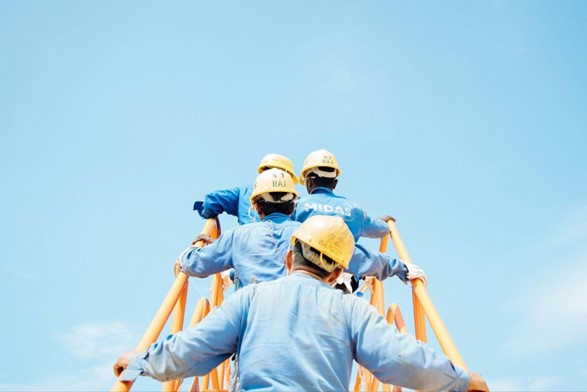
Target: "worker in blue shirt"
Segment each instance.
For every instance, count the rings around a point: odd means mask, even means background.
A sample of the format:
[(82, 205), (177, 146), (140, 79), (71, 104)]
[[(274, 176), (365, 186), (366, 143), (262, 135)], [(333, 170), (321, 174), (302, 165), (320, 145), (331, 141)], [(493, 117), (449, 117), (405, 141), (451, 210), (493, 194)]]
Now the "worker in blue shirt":
[(389, 234), (389, 228), (386, 222), (389, 216), (373, 219), (356, 203), (340, 195), (336, 195), (333, 191), (336, 187), (341, 170), (334, 154), (326, 150), (322, 149), (311, 152), (306, 158), (300, 176), (300, 184), (305, 185), (308, 195), (300, 197), (296, 205), (293, 217), (296, 221), (303, 222), (312, 215), (319, 215), (340, 216), (347, 224), (357, 242), (360, 237), (379, 238)]
[[(193, 210), (197, 210), (200, 216), (205, 219), (214, 218), (224, 212), (230, 215), (236, 216), (240, 225), (248, 223), (261, 221), (255, 209), (251, 208), (250, 199), (253, 189), (253, 184), (244, 186), (240, 186), (230, 189), (219, 190), (211, 192), (205, 195), (204, 201), (195, 201)], [(271, 168), (278, 168), (288, 172), (297, 185), (298, 180), (294, 173), (294, 169), (292, 161), (285, 156), (279, 154), (271, 153), (264, 156), (259, 165), (257, 171), (260, 173)]]
[(114, 372), (121, 382), (134, 382), (139, 375), (151, 377), (162, 381), (205, 375), (236, 352), (239, 359), (236, 375), (240, 382), (240, 390), (307, 391), (348, 391), (354, 359), (382, 382), (416, 390), (489, 391), (481, 375), (454, 366), (449, 359), (407, 333), (401, 334), (366, 302), (355, 296), (345, 295), (329, 286), (348, 267), (355, 245), (354, 237), (340, 217), (316, 216), (304, 222), (292, 237), (292, 247), (287, 253), (286, 259), (289, 276), (270, 282), (250, 285), (238, 291), (197, 325), (151, 345), (147, 351), (141, 353), (129, 352), (122, 355), (114, 365)]
[(287, 171), (276, 168), (261, 171), (256, 180), (249, 196), (249, 203), (261, 221), (245, 224), (226, 231), (215, 241), (206, 236), (198, 236), (193, 243), (201, 240), (208, 244), (203, 248), (192, 246), (184, 251), (179, 259), (183, 272), (190, 276), (204, 277), (233, 268), (235, 272), (235, 286), (239, 288), (252, 282), (273, 280), (286, 274), (285, 257), (289, 244), (289, 239), (300, 224), (290, 219), (298, 194), (295, 188), (295, 181)]
[[(202, 248), (191, 246), (181, 254), (178, 261), (182, 271), (188, 275), (203, 278), (233, 268), (235, 272), (235, 285), (237, 289), (254, 282), (270, 281), (286, 275), (285, 260), (291, 236), (301, 223), (291, 220), (297, 195), (294, 180), (286, 171), (274, 168), (262, 172), (256, 179), (250, 202), (260, 216), (261, 221), (238, 226), (223, 233), (215, 241), (205, 236), (198, 236), (193, 243), (201, 240), (208, 244)], [(419, 267), (409, 266), (399, 260), (379, 252), (371, 252), (358, 244), (349, 266), (349, 271), (364, 276), (376, 276), (380, 281), (395, 275), (404, 282), (419, 277), (425, 280), (425, 274)]]
[[(345, 221), (352, 233), (356, 243), (361, 237), (374, 238), (381, 238), (389, 234), (389, 229), (387, 222), (392, 217), (385, 215), (380, 218), (373, 219), (356, 203), (333, 192), (338, 183), (338, 178), (341, 173), (341, 169), (334, 154), (324, 149), (311, 152), (305, 159), (300, 176), (300, 184), (305, 185), (308, 195), (299, 198), (293, 216), (294, 220), (302, 222), (314, 215), (340, 216)], [(339, 288), (347, 292), (353, 292), (358, 288), (360, 276), (343, 273), (339, 279)]]

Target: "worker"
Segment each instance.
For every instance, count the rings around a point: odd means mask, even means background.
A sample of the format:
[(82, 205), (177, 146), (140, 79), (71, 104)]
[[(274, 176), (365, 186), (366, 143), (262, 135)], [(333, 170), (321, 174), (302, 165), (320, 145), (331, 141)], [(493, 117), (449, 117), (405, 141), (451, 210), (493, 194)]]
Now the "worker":
[(341, 170), (334, 154), (324, 149), (320, 149), (312, 152), (305, 158), (299, 181), (301, 185), (305, 185), (308, 195), (300, 197), (296, 205), (293, 217), (294, 220), (301, 222), (314, 215), (322, 215), (339, 216), (344, 219), (352, 233), (356, 243), (360, 237), (379, 238), (389, 234), (389, 228), (385, 221), (392, 218), (386, 215), (382, 218), (373, 219), (356, 203), (342, 196), (334, 194), (333, 190), (336, 188)]
[(298, 194), (295, 188), (295, 179), (286, 171), (276, 168), (261, 171), (251, 189), (249, 201), (260, 221), (241, 225), (223, 232), (217, 240), (200, 235), (193, 242), (201, 240), (209, 245), (202, 248), (193, 245), (184, 251), (179, 259), (183, 271), (190, 276), (205, 277), (234, 267), (237, 289), (252, 282), (272, 280), (286, 274), (285, 257), (289, 244), (289, 239), (300, 224), (290, 219)]
[[(204, 201), (195, 201), (193, 210), (197, 210), (200, 216), (205, 219), (214, 218), (224, 212), (230, 215), (236, 216), (240, 225), (247, 223), (256, 222), (260, 221), (258, 214), (250, 205), (250, 197), (254, 186), (252, 184), (245, 186), (239, 186), (231, 189), (219, 190), (211, 192), (205, 195)], [(271, 152), (263, 157), (257, 169), (259, 173), (271, 168), (278, 168), (288, 172), (297, 185), (298, 180), (294, 173), (294, 167), (292, 161), (285, 156)]]
[[(261, 221), (238, 226), (224, 232), (215, 240), (203, 235), (198, 236), (192, 245), (181, 254), (177, 262), (182, 271), (190, 276), (203, 278), (233, 268), (235, 272), (235, 287), (238, 289), (253, 282), (270, 281), (286, 275), (285, 258), (292, 233), (299, 227), (300, 223), (291, 219), (298, 193), (295, 188), (295, 182), (288, 172), (274, 168), (260, 172), (256, 180), (250, 199), (251, 204), (260, 217)], [(418, 277), (425, 281), (425, 274), (419, 267), (406, 264), (399, 260), (379, 252), (371, 252), (362, 246), (358, 246), (350, 263), (349, 270), (362, 276), (376, 276), (380, 281), (395, 275), (404, 282)], [(209, 245), (201, 248), (194, 245), (200, 240)]]
[(454, 366), (449, 359), (407, 333), (401, 334), (366, 302), (355, 296), (345, 295), (329, 286), (349, 264), (355, 246), (354, 237), (340, 217), (315, 216), (304, 222), (292, 236), (292, 247), (287, 251), (286, 260), (289, 276), (274, 281), (250, 285), (238, 291), (195, 326), (151, 345), (144, 353), (128, 352), (120, 356), (114, 367), (114, 374), (123, 382), (134, 382), (139, 375), (151, 377), (161, 381), (205, 375), (236, 352), (239, 360), (236, 372), (242, 391), (252, 389), (305, 391), (331, 390), (348, 391), (354, 359), (382, 382), (416, 390), (489, 391), (481, 375)]

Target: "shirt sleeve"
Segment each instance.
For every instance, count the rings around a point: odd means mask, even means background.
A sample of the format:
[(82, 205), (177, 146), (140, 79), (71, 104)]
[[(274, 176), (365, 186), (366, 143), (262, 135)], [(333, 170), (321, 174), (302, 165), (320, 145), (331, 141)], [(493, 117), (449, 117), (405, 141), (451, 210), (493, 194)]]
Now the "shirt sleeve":
[(219, 190), (206, 194), (200, 215), (206, 219), (215, 217), (224, 212), (230, 215), (238, 216), (238, 210), (240, 191), (240, 187), (235, 187), (237, 188), (223, 190)]
[(348, 308), (353, 309), (345, 315), (351, 328), (351, 340), (356, 352), (355, 357), (357, 362), (369, 370), (381, 381), (388, 384), (397, 385), (416, 390), (455, 391), (467, 391), (469, 380), (468, 372), (454, 365), (444, 354), (435, 352), (431, 347), (415, 339), (413, 335), (406, 333), (401, 334), (394, 326), (390, 324), (366, 302), (351, 296), (344, 300), (352, 303)]
[(361, 276), (375, 276), (380, 280), (384, 280), (395, 275), (397, 275), (400, 280), (407, 282), (407, 268), (404, 262), (396, 258), (392, 258), (386, 254), (379, 252), (372, 252), (370, 251), (362, 245), (357, 243), (352, 257), (349, 263), (348, 272)]
[(386, 222), (381, 219), (377, 218), (373, 219), (363, 210), (363, 216), (361, 233), (361, 237), (374, 238), (381, 238), (389, 234), (389, 227)]
[(250, 303), (254, 290), (254, 284), (234, 293), (219, 307), (213, 311), (197, 325), (179, 333), (167, 336), (164, 340), (154, 343), (145, 351), (134, 357), (120, 377), (119, 381), (134, 381), (139, 375), (148, 376), (160, 381), (164, 381), (208, 374), (212, 370), (237, 351), (239, 338), (242, 334)]
[(234, 230), (229, 230), (223, 234), (214, 242), (203, 247), (191, 247), (187, 249), (181, 254), (180, 258), (182, 266), (182, 270), (189, 276), (204, 278), (213, 274), (224, 271), (233, 267), (232, 259), (234, 238)]

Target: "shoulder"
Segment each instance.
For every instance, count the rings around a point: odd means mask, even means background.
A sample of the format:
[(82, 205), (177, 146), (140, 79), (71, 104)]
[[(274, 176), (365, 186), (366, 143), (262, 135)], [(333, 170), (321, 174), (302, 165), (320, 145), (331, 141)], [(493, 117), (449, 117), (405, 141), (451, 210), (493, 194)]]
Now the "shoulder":
[(369, 316), (376, 314), (378, 314), (373, 306), (370, 305), (366, 300), (355, 295), (350, 295), (342, 295), (342, 301), (343, 307), (348, 317), (352, 320), (366, 319)]
[(228, 230), (227, 233), (234, 233), (235, 235), (239, 235), (247, 233), (256, 232), (261, 229), (266, 228), (265, 224), (262, 222), (250, 222), (252, 223), (248, 223), (241, 225), (237, 226)]

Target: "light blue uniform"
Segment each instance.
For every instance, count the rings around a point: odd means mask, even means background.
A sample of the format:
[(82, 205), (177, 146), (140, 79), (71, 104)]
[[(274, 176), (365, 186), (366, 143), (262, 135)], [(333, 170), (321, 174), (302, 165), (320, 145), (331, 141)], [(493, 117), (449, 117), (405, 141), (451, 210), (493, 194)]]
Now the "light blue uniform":
[(202, 248), (196, 247), (187, 249), (181, 256), (182, 269), (188, 276), (204, 277), (233, 268), (235, 269), (237, 280), (235, 284), (237, 289), (254, 281), (261, 282), (273, 280), (286, 275), (285, 257), (290, 245), (291, 236), (300, 225), (285, 214), (279, 213), (274, 213), (265, 217), (263, 221), (239, 226), (228, 230), (220, 235), (216, 241)]
[(469, 383), (468, 372), (452, 365), (448, 358), (415, 339), (411, 334), (399, 334), (396, 328), (385, 321), (368, 302), (334, 289), (323, 282), (301, 273), (295, 273), (290, 276), (275, 281), (249, 286), (235, 293), (196, 326), (152, 345), (147, 351), (135, 357), (121, 376), (120, 381), (134, 381), (138, 375), (146, 375), (162, 381), (206, 374), (234, 353), (238, 354), (238, 372), (241, 390), (302, 391), (338, 391), (349, 390), (353, 359), (370, 371), (382, 382), (419, 390), (437, 390), (466, 391)]
[[(219, 272), (234, 268), (236, 272), (237, 280), (235, 284), (237, 289), (247, 285), (253, 281), (260, 282), (270, 281), (287, 275), (285, 263), (285, 257), (291, 242), (291, 236), (302, 223), (291, 220), (289, 216), (279, 213), (269, 214), (263, 221), (236, 227), (225, 232), (214, 242), (202, 248), (197, 247), (189, 248), (180, 257), (182, 269), (187, 275), (203, 278)], [(371, 252), (357, 243), (347, 271), (362, 276), (376, 276), (381, 281), (396, 274), (403, 282), (407, 281), (407, 268), (402, 261), (379, 252)]]
[(296, 221), (303, 222), (311, 216), (316, 215), (321, 215), (338, 216), (343, 218), (353, 235), (356, 243), (360, 237), (377, 238), (383, 237), (389, 233), (389, 227), (383, 220), (370, 218), (366, 212), (357, 204), (344, 197), (335, 194), (331, 189), (324, 187), (317, 187), (308, 195), (300, 197), (297, 201), (293, 217)]
[(254, 185), (247, 185), (224, 190), (219, 190), (206, 194), (201, 209), (198, 209), (200, 216), (206, 219), (214, 218), (224, 212), (230, 215), (236, 216), (240, 225), (248, 223), (257, 222), (261, 220), (256, 212), (251, 206), (250, 199)]

